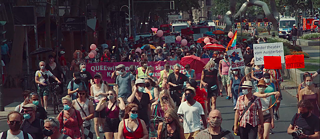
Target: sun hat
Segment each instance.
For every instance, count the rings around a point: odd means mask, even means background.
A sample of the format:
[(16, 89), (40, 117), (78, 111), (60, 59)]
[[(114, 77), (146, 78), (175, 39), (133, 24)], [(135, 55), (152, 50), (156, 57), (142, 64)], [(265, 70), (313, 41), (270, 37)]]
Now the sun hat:
[(145, 81), (142, 79), (137, 79), (135, 83), (135, 85), (140, 84), (145, 84)]
[(252, 82), (250, 81), (244, 81), (241, 87), (244, 88), (252, 88)]

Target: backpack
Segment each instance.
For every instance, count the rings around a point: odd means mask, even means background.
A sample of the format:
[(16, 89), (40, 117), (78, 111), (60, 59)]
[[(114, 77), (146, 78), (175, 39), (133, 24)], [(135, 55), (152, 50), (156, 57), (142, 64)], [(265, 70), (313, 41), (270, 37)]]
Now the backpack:
[[(1, 139), (7, 139), (7, 132), (9, 131), (4, 131), (6, 132), (3, 132)], [(26, 132), (20, 131), (24, 133), (23, 134), (24, 139), (29, 139), (28, 133)]]

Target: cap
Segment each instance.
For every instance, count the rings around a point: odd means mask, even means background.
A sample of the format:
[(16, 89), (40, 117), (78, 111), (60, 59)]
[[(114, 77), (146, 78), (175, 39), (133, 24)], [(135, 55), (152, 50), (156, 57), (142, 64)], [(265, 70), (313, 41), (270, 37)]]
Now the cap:
[(297, 24), (293, 24), (294, 28), (296, 25)]
[(74, 77), (78, 79), (79, 78), (81, 78), (80, 73), (81, 72), (74, 72)]
[(259, 80), (258, 85), (259, 86), (267, 86), (264, 80)]
[(165, 67), (170, 66), (170, 65), (171, 64), (167, 63), (166, 62)]
[(185, 90), (185, 91), (190, 90), (194, 93), (196, 93), (194, 88), (192, 87), (187, 87)]
[(120, 65), (116, 66), (116, 69), (120, 69), (125, 68), (125, 65), (123, 64), (118, 64)]
[(263, 77), (270, 79), (268, 78), (270, 78), (270, 74), (268, 73), (264, 73)]
[(36, 110), (36, 105), (29, 103), (30, 104), (23, 105), (22, 108), (32, 108), (35, 112)]
[(191, 78), (188, 82), (193, 88), (197, 88), (197, 84), (196, 80), (192, 79)]
[(65, 54), (65, 51), (60, 51), (61, 56), (63, 54)]
[(244, 88), (252, 88), (252, 82), (250, 81), (244, 81), (241, 87)]
[(142, 79), (137, 79), (135, 83), (136, 84), (145, 84), (145, 81)]
[(100, 78), (101, 80), (101, 75), (100, 74), (96, 74), (95, 73), (94, 78)]

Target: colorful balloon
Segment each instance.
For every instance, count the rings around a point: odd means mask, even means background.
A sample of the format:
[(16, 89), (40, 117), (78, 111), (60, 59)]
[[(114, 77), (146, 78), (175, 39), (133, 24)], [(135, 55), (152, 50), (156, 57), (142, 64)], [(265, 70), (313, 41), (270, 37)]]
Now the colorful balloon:
[(186, 46), (188, 42), (186, 41), (188, 40), (184, 39), (181, 41), (181, 44), (182, 46)]
[(91, 50), (95, 50), (97, 48), (95, 44), (91, 44), (90, 47)]
[(175, 38), (177, 39), (175, 40), (180, 42), (182, 38), (180, 37), (182, 36), (178, 36)]
[(164, 36), (163, 35), (163, 31), (162, 30), (158, 30), (157, 32), (157, 36), (160, 37)]
[(230, 31), (228, 34), (228, 37), (231, 38), (234, 36), (233, 32)]
[(94, 58), (95, 57), (94, 53), (91, 52), (88, 54), (89, 58)]
[(210, 40), (207, 36), (204, 40), (205, 45), (206, 44), (210, 42)]
[(95, 54), (93, 55), (96, 56), (97, 55), (97, 51), (93, 50), (91, 50), (91, 53)]

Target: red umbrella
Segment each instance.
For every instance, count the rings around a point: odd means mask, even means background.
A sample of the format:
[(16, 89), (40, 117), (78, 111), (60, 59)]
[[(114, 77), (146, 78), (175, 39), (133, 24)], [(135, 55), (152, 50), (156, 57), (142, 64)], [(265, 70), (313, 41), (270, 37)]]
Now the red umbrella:
[(212, 33), (214, 34), (219, 35), (225, 34), (225, 32), (220, 30), (216, 30)]
[(212, 50), (220, 51), (224, 51), (225, 49), (226, 48), (222, 45), (214, 43), (215, 44), (208, 44), (203, 47), (203, 49)]
[(197, 42), (197, 43), (201, 43), (205, 41), (204, 40), (205, 38), (209, 38), (210, 40), (210, 42), (214, 43), (215, 42), (219, 42), (217, 40), (211, 37), (202, 37), (198, 39)]
[(204, 68), (204, 66), (207, 64), (203, 62), (200, 57), (199, 57), (192, 55), (191, 56), (187, 56), (183, 57), (180, 61), (180, 65), (184, 66), (188, 64), (190, 65), (190, 68), (195, 70), (195, 73), (201, 73)]

